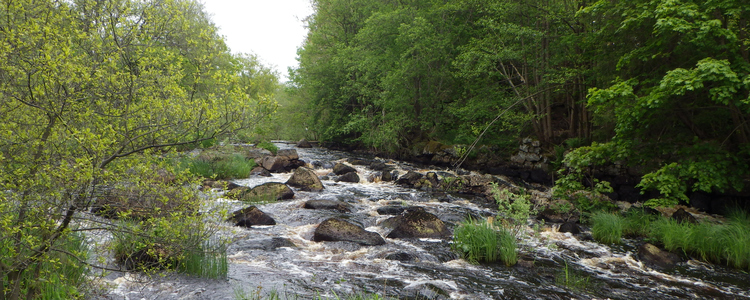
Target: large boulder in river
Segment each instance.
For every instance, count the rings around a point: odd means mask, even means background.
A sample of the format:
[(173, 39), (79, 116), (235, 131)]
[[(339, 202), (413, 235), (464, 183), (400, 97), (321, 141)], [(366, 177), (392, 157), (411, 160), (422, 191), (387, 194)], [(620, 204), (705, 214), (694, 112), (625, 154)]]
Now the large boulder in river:
[(350, 172), (343, 175), (342, 175), (335, 180), (337, 182), (343, 182), (358, 183), (360, 180), (359, 176), (354, 172)]
[(349, 205), (345, 203), (340, 201), (332, 200), (321, 199), (319, 200), (310, 200), (306, 202), (303, 206), (303, 208), (310, 209), (325, 209), (336, 210), (343, 213), (350, 212)]
[(378, 233), (367, 231), (361, 227), (338, 218), (330, 218), (319, 224), (314, 233), (313, 241), (347, 241), (356, 243), (367, 246), (377, 245), (381, 245), (385, 244), (385, 241)]
[(245, 187), (236, 188), (225, 194), (228, 198), (243, 201), (253, 202), (258, 201), (273, 201), (278, 200), (291, 199), (294, 197), (294, 193), (286, 184), (275, 182), (269, 182), (252, 188), (252, 189)]
[(265, 169), (271, 172), (281, 172), (285, 171), (285, 168), (291, 164), (287, 158), (279, 156), (266, 156), (258, 161), (261, 166)]
[(357, 173), (356, 169), (352, 167), (342, 163), (336, 163), (333, 168), (333, 173), (337, 175), (342, 175), (348, 173)]
[(451, 235), (450, 231), (447, 227), (445, 223), (436, 216), (422, 209), (409, 209), (404, 215), (396, 217), (386, 221), (394, 228), (387, 236), (389, 238), (445, 238)]
[(310, 142), (303, 138), (303, 139), (300, 140), (296, 145), (297, 148), (312, 148), (312, 146)]
[(653, 268), (660, 269), (668, 269), (674, 267), (678, 263), (682, 261), (681, 257), (673, 253), (663, 250), (649, 243), (645, 243), (638, 248), (638, 256), (639, 260), (648, 266)]
[(259, 209), (255, 206), (249, 206), (249, 207), (236, 211), (226, 220), (230, 222), (235, 223), (235, 226), (247, 227), (248, 228), (259, 225), (277, 225), (274, 219)]
[(323, 185), (322, 183), (313, 170), (305, 167), (300, 167), (295, 169), (293, 174), (288, 180), (285, 184), (299, 188), (305, 191), (320, 191), (324, 189)]
[(412, 171), (408, 171), (406, 174), (398, 178), (396, 181), (397, 184), (412, 186), (416, 185), (422, 179), (423, 175), (420, 173)]

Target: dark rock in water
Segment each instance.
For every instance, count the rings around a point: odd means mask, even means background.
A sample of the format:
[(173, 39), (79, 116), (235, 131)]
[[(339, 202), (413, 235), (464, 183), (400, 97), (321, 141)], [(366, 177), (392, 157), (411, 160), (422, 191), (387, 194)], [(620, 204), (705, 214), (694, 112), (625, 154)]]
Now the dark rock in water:
[(276, 155), (276, 156), (285, 159), (289, 161), (298, 160), (299, 160), (298, 152), (294, 149), (283, 149), (278, 151)]
[(332, 170), (335, 175), (341, 175), (352, 172), (357, 173), (356, 169), (352, 167), (342, 163), (336, 163), (336, 165), (334, 165), (333, 170)]
[(334, 181), (336, 182), (344, 182), (357, 183), (361, 180), (360, 179), (356, 172), (351, 172), (344, 174), (339, 177)]
[(294, 192), (286, 185), (282, 183), (272, 182), (268, 182), (250, 189), (245, 187), (240, 187), (232, 190), (226, 193), (225, 196), (232, 199), (243, 201), (271, 201), (288, 199), (292, 199), (294, 196)]
[(249, 228), (255, 225), (276, 225), (275, 220), (260, 210), (255, 206), (252, 206), (236, 211), (226, 220), (233, 223), (237, 226), (245, 227)]
[(330, 218), (319, 224), (314, 233), (313, 240), (317, 242), (324, 241), (347, 241), (356, 243), (367, 246), (380, 245), (385, 244), (385, 240), (377, 233), (364, 230), (362, 227), (337, 218)]
[(290, 160), (284, 157), (278, 156), (268, 156), (261, 158), (258, 162), (263, 168), (271, 172), (281, 172), (285, 171), (285, 168), (290, 165)]
[(300, 167), (295, 170), (293, 174), (288, 180), (285, 184), (299, 188), (305, 191), (320, 191), (324, 189), (323, 184), (317, 176), (314, 171), (305, 167)]
[(270, 172), (266, 169), (262, 167), (257, 167), (252, 170), (251, 169), (250, 175), (253, 176), (257, 176), (270, 177), (272, 176)]
[(226, 189), (229, 190), (233, 190), (237, 188), (241, 187), (241, 186), (235, 183), (231, 182), (227, 182), (226, 185)]
[(312, 148), (312, 146), (310, 142), (303, 138), (296, 144), (296, 147), (301, 148)]
[(373, 162), (366, 160), (353, 158), (349, 158), (348, 160), (347, 158), (347, 162), (353, 165), (357, 165), (366, 166), (370, 165)]
[(672, 268), (678, 263), (682, 261), (681, 257), (673, 253), (659, 249), (659, 248), (649, 243), (645, 243), (638, 248), (638, 257), (642, 262), (650, 267), (660, 269), (667, 269)]
[(390, 221), (394, 229), (386, 236), (389, 238), (446, 238), (451, 234), (444, 222), (434, 215), (421, 209), (413, 209), (415, 210), (410, 210), (404, 215), (395, 217), (393, 221)]
[(679, 223), (684, 223), (686, 222), (696, 224), (698, 223), (696, 218), (691, 214), (683, 209), (684, 208), (680, 208), (672, 214), (671, 218)]
[(334, 166), (335, 165), (331, 162), (325, 162), (317, 161), (313, 161), (311, 164), (314, 168), (319, 169), (332, 169)]
[(238, 252), (243, 251), (254, 250), (273, 251), (279, 248), (285, 247), (292, 248), (298, 247), (290, 240), (286, 238), (274, 237), (269, 239), (249, 240), (241, 240), (234, 243), (229, 247), (233, 250)]
[(566, 222), (560, 225), (558, 232), (568, 232), (574, 234), (578, 234), (580, 233), (580, 229), (578, 225), (574, 222)]
[(408, 208), (405, 206), (387, 205), (389, 206), (383, 206), (378, 208), (377, 210), (378, 214), (383, 215), (400, 215)]
[(450, 295), (444, 290), (432, 284), (426, 283), (424, 284), (419, 284), (415, 286), (410, 286), (406, 288), (400, 296), (399, 299), (418, 300), (439, 300), (450, 299)]
[(708, 194), (701, 192), (692, 192), (689, 197), (689, 205), (703, 212), (707, 212), (711, 210), (711, 198)]
[(386, 182), (394, 181), (397, 176), (397, 171), (385, 170), (384, 169), (381, 173), (381, 181)]
[(310, 200), (306, 202), (303, 206), (303, 208), (310, 209), (327, 209), (336, 210), (343, 213), (349, 212), (351, 211), (349, 207), (346, 203), (340, 201), (332, 200), (328, 200), (322, 199), (324, 200)]
[(413, 186), (417, 184), (423, 176), (422, 174), (412, 171), (408, 171), (406, 174), (400, 177), (396, 181), (396, 183), (411, 186)]
[(390, 260), (394, 260), (402, 262), (412, 262), (416, 260), (418, 256), (405, 252), (395, 252), (397, 253), (392, 253), (385, 256), (385, 259)]
[(369, 167), (370, 167), (370, 169), (377, 171), (382, 171), (389, 167), (385, 163), (381, 162), (372, 162)]

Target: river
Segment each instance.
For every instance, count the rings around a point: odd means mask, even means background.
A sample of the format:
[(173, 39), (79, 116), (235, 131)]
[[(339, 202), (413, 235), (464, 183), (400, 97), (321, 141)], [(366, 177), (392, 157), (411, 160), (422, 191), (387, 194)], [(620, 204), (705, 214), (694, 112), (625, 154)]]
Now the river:
[[(228, 249), (229, 271), (227, 280), (209, 280), (174, 274), (145, 278), (139, 275), (114, 272), (102, 279), (112, 287), (99, 297), (106, 299), (239, 299), (241, 295), (253, 300), (255, 296), (279, 295), (279, 299), (309, 299), (342, 297), (353, 294), (370, 293), (403, 299), (750, 299), (750, 273), (691, 260), (665, 273), (646, 267), (636, 259), (636, 241), (628, 240), (624, 245), (612, 246), (595, 243), (587, 232), (576, 235), (557, 232), (554, 225), (536, 226), (537, 220), (529, 220), (529, 227), (520, 242), (520, 262), (512, 267), (496, 264), (472, 265), (451, 252), (450, 240), (426, 239), (386, 239), (386, 244), (379, 246), (362, 246), (347, 242), (311, 242), (316, 225), (330, 217), (345, 218), (385, 237), (387, 233), (379, 224), (391, 216), (378, 214), (377, 208), (390, 205), (420, 206), (453, 227), (468, 216), (491, 216), (494, 210), (466, 196), (427, 192), (399, 186), (391, 182), (368, 181), (376, 172), (364, 166), (355, 166), (362, 180), (357, 184), (322, 180), (326, 188), (321, 192), (295, 191), (295, 199), (257, 206), (276, 220), (277, 225), (245, 229), (222, 223), (217, 234), (233, 240)], [(313, 148), (297, 150), (301, 160), (334, 163), (358, 157), (350, 153)], [(342, 213), (331, 210), (313, 210), (301, 208), (305, 202), (314, 199), (340, 200), (351, 205), (351, 213)], [(267, 182), (285, 182), (291, 175), (282, 173), (267, 177), (255, 177), (233, 181), (238, 184), (251, 187)], [(451, 171), (389, 160), (383, 160), (404, 174), (407, 170), (445, 172)], [(206, 210), (223, 204), (232, 209), (245, 208), (246, 204), (216, 196), (207, 197)], [(315, 171), (322, 177), (332, 170), (319, 168)], [(565, 285), (566, 280), (581, 282), (577, 285)], [(279, 148), (290, 148), (294, 146), (280, 143)]]

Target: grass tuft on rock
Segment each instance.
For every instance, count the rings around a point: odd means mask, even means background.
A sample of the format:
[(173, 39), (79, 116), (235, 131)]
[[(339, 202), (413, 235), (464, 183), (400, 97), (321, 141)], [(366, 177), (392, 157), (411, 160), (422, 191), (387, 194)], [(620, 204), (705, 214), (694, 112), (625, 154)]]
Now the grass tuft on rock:
[(623, 233), (625, 223), (624, 218), (616, 214), (604, 212), (596, 212), (591, 217), (592, 229), (591, 229), (593, 238), (598, 241), (607, 244), (620, 244)]
[(453, 245), (454, 250), (461, 254), (467, 260), (473, 263), (502, 261), (506, 266), (514, 265), (517, 261), (517, 244), (515, 236), (505, 229), (497, 227), (486, 221), (479, 221), (469, 220), (464, 222), (454, 230)]

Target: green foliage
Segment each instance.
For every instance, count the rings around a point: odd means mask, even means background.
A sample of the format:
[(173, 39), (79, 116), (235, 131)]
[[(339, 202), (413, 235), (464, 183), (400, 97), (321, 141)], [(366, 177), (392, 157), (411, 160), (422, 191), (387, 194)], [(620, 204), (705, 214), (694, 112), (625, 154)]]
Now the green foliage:
[(593, 238), (598, 241), (607, 244), (620, 244), (624, 229), (624, 218), (616, 214), (603, 212), (593, 213), (591, 217), (592, 228), (591, 229)]
[[(86, 282), (86, 277), (89, 271), (86, 265), (77, 259), (87, 260), (89, 249), (83, 235), (76, 233), (71, 233), (64, 239), (59, 240), (52, 246), (55, 251), (45, 255), (43, 262), (34, 266), (30, 272), (26, 272), (21, 278), (21, 293), (25, 295), (34, 295), (34, 299), (47, 299), (51, 300), (62, 299), (69, 299), (81, 297), (85, 291), (83, 286)], [(11, 258), (17, 255), (10, 240), (3, 240), (0, 244), (0, 263), (5, 264), (12, 262)], [(0, 289), (5, 290), (12, 287), (1, 281)]]
[(117, 262), (126, 269), (150, 272), (167, 269), (180, 271), (187, 274), (207, 278), (225, 278), (228, 270), (228, 263), (226, 255), (226, 242), (208, 240), (214, 231), (203, 223), (199, 214), (182, 214), (175, 213), (161, 218), (152, 218), (135, 223), (124, 222), (120, 225), (128, 230), (115, 232), (113, 236), (114, 240), (113, 253)]
[(533, 212), (530, 200), (530, 195), (526, 194), (524, 190), (517, 194), (507, 189), (500, 190), (499, 186), (495, 182), (490, 185), (491, 193), (498, 205), (498, 215), (504, 217), (503, 225), (509, 229), (513, 235), (518, 236), (522, 230), (526, 227), (529, 217)]
[(265, 141), (257, 144), (256, 147), (264, 149), (269, 151), (273, 154), (274, 154), (275, 156), (279, 149), (276, 145), (270, 142), (266, 141)]
[(486, 221), (481, 221), (467, 220), (454, 230), (453, 245), (454, 250), (463, 255), (464, 258), (472, 263), (501, 261), (508, 266), (513, 265), (517, 262), (517, 248), (516, 237), (509, 231), (503, 228), (499, 228), (490, 222)]

